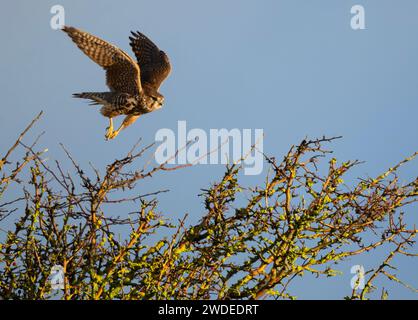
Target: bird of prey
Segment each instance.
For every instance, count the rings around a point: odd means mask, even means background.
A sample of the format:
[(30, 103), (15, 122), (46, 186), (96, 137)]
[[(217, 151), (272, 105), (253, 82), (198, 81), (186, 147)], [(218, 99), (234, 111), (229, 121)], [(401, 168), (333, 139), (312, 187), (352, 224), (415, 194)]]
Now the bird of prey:
[[(130, 45), (138, 61), (133, 60), (127, 53), (113, 45), (93, 35), (70, 26), (64, 26), (63, 31), (67, 33), (75, 44), (92, 60), (105, 69), (106, 73), (106, 83), (110, 90), (109, 92), (89, 92), (77, 93), (72, 96), (79, 98), (89, 99), (92, 105), (102, 105), (101, 114), (109, 119), (109, 126), (106, 132), (106, 140), (115, 138), (121, 130), (132, 124), (142, 115), (161, 108), (165, 98), (158, 91), (160, 86), (170, 73), (171, 67), (168, 56), (162, 51), (148, 38), (140, 32), (131, 32)], [(126, 116), (121, 125), (115, 132), (113, 128), (113, 118), (120, 115)]]

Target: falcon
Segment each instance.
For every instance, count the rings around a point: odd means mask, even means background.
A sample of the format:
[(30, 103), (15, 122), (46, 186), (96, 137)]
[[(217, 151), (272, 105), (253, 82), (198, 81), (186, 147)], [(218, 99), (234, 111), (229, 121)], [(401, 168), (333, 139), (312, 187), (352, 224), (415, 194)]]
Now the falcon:
[[(132, 124), (142, 115), (161, 108), (164, 102), (164, 96), (158, 92), (161, 85), (171, 72), (171, 66), (168, 56), (162, 51), (148, 38), (140, 32), (131, 32), (130, 45), (136, 57), (136, 61), (121, 49), (91, 34), (70, 26), (64, 26), (63, 30), (86, 55), (106, 71), (106, 83), (110, 90), (109, 92), (86, 92), (73, 94), (74, 97), (90, 100), (90, 105), (102, 105), (100, 110), (101, 114), (109, 119), (109, 124), (105, 136), (106, 140), (114, 139), (120, 131)], [(118, 130), (113, 129), (113, 118), (121, 115), (126, 115)]]

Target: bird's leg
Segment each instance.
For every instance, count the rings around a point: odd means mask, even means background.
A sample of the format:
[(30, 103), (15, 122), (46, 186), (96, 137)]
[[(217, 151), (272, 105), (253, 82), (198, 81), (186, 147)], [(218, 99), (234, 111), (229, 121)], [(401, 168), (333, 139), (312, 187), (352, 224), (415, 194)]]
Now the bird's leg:
[(119, 133), (121, 131), (127, 127), (135, 122), (140, 116), (141, 115), (127, 115), (124, 120), (120, 126), (115, 132), (114, 130), (109, 138), (110, 139), (114, 139)]
[(113, 126), (113, 120), (110, 116), (109, 121), (109, 127), (107, 127), (105, 136), (106, 140), (112, 139), (113, 133), (114, 133)]

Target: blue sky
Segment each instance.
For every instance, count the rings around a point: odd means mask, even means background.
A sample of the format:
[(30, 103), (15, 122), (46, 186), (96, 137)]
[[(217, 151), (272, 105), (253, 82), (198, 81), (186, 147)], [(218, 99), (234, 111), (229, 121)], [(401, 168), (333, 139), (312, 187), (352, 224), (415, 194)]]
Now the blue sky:
[[(176, 129), (178, 120), (186, 120), (188, 128), (262, 128), (265, 134), (264, 152), (281, 157), (291, 144), (298, 143), (305, 137), (343, 135), (343, 139), (333, 144), (336, 157), (341, 160), (358, 159), (366, 161), (353, 172), (353, 176), (375, 176), (418, 149), (418, 71), (418, 1), (372, 0), (342, 1), (328, 0), (304, 1), (292, 0), (280, 1), (222, 0), (200, 1), (187, 0), (125, 1), (42, 1), (16, 0), (2, 4), (0, 19), (1, 48), (0, 79), (2, 101), (0, 150), (5, 150), (24, 126), (42, 109), (46, 114), (36, 130), (46, 132), (40, 144), (48, 148), (51, 161), (66, 158), (58, 145), (61, 141), (82, 165), (87, 167), (89, 162), (100, 168), (112, 160), (125, 154), (140, 137), (147, 143), (153, 142), (156, 131), (161, 128)], [(83, 91), (106, 91), (103, 71), (80, 52), (64, 33), (50, 29), (50, 8), (57, 3), (65, 7), (65, 23), (90, 32), (122, 48), (131, 54), (128, 37), (131, 30), (139, 30), (149, 36), (170, 56), (174, 71), (160, 89), (166, 98), (164, 108), (140, 119), (112, 142), (103, 141), (107, 120), (81, 100), (72, 99), (71, 93)], [(138, 187), (138, 192), (169, 188), (171, 192), (161, 196), (161, 209), (177, 218), (188, 212), (192, 221), (197, 221), (202, 213), (201, 199), (196, 195), (224, 172), (221, 164), (195, 167), (157, 177)], [(377, 254), (356, 258), (341, 265), (342, 277), (328, 279), (303, 278), (294, 285), (292, 292), (300, 298), (340, 298), (350, 293), (350, 266), (358, 263), (372, 268), (381, 255)], [(418, 288), (417, 261), (397, 259), (402, 278)], [(362, 4), (366, 11), (366, 30), (355, 31), (350, 28), (351, 6)], [(392, 297), (416, 299), (417, 295), (399, 286), (390, 286)], [(401, 177), (418, 176), (417, 162), (404, 167)], [(261, 183), (263, 176), (243, 177), (244, 182), (250, 184)], [(417, 212), (409, 210), (409, 221), (418, 223)]]

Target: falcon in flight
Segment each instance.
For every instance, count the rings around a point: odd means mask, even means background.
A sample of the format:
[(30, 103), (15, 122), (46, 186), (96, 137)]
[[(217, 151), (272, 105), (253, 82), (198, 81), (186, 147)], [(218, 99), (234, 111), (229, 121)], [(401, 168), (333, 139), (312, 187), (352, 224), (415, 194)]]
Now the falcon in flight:
[[(105, 136), (107, 140), (115, 138), (121, 130), (134, 123), (141, 115), (161, 108), (165, 98), (158, 91), (160, 86), (170, 73), (171, 66), (167, 55), (156, 46), (153, 42), (140, 32), (131, 32), (130, 45), (136, 57), (136, 62), (124, 51), (109, 43), (93, 35), (70, 26), (64, 26), (63, 31), (67, 33), (75, 44), (92, 60), (105, 69), (106, 73), (106, 83), (110, 90), (109, 92), (89, 92), (77, 93), (72, 96), (79, 98), (89, 99), (92, 105), (102, 105), (101, 114), (109, 119), (109, 125)], [(113, 118), (120, 115), (126, 116), (121, 125), (115, 132), (113, 128)]]

